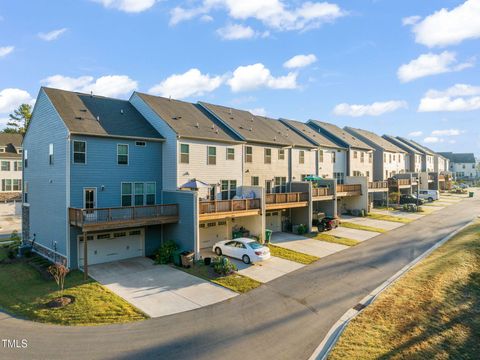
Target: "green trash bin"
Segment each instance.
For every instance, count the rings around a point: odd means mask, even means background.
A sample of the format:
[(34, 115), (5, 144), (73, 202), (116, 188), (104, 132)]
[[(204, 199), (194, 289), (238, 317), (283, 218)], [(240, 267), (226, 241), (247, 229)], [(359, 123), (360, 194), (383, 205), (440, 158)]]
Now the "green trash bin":
[(469, 192), (469, 197), (472, 198), (474, 197), (474, 192)]
[(184, 251), (182, 250), (177, 250), (173, 252), (173, 261), (174, 265), (178, 266), (182, 266), (181, 259), (181, 253)]
[(272, 234), (273, 232), (272, 230), (266, 229), (265, 234), (265, 241), (266, 243), (270, 243)]

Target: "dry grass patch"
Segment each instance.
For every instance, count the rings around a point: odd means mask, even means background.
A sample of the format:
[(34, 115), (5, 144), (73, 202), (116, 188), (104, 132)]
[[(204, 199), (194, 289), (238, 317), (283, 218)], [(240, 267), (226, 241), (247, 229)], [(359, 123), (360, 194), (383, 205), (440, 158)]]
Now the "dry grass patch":
[(395, 222), (402, 223), (409, 223), (415, 220), (413, 219), (412, 219), (396, 216), (389, 215), (376, 213), (369, 213), (367, 216), (367, 217), (378, 220), (382, 220)]
[(478, 359), (480, 351), (480, 222), (477, 222), (453, 238), (425, 259), (383, 293), (377, 300), (349, 324), (328, 359)]
[(387, 230), (380, 228), (364, 225), (356, 223), (342, 221), (340, 224), (340, 226), (347, 228), (374, 232), (383, 233), (387, 232)]
[(305, 236), (307, 236), (313, 238), (311, 239), (319, 240), (331, 243), (334, 243), (347, 246), (353, 246), (358, 245), (359, 241), (352, 239), (341, 237), (340, 237), (333, 235), (321, 233), (312, 233)]

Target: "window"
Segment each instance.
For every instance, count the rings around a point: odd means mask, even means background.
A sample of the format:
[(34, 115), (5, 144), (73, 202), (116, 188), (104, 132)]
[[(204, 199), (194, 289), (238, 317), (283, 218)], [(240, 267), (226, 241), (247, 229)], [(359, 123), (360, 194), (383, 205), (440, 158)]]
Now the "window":
[(129, 234), (131, 236), (141, 235), (141, 230), (132, 230), (134, 231), (130, 231)]
[(285, 150), (283, 149), (278, 149), (278, 160), (284, 160), (285, 158)]
[(23, 149), (22, 148), (18, 148), (18, 154), (22, 154), (23, 153)]
[(362, 173), (359, 171), (353, 171), (353, 176), (362, 176)]
[(227, 222), (223, 220), (224, 221), (218, 221), (217, 224), (219, 226), (226, 226)]
[(264, 151), (264, 163), (267, 164), (271, 164), (271, 149), (269, 148), (265, 148)]
[(336, 154), (334, 150), (332, 153), (331, 160), (332, 158), (332, 163), (336, 163)]
[[(73, 144), (73, 156), (74, 154), (73, 161), (74, 163), (83, 164), (87, 163), (86, 162), (86, 142), (84, 141), (74, 141)], [(26, 156), (27, 155), (25, 152), (25, 159), (27, 159)], [(26, 167), (27, 166), (27, 162), (26, 161), (25, 166)]]
[(253, 150), (251, 146), (246, 146), (245, 149), (245, 162), (247, 163), (251, 163), (253, 160)]
[(370, 152), (369, 155), (369, 163), (372, 163), (373, 155), (374, 154)]
[(129, 150), (128, 145), (129, 144), (117, 144), (117, 163), (120, 165), (128, 165)]
[(10, 161), (1, 161), (1, 170), (4, 171), (10, 171)]
[(222, 180), (221, 183), (221, 190), (222, 200), (226, 200), (233, 199), (236, 195), (236, 190), (237, 184), (236, 180)]
[(365, 157), (364, 159), (365, 154), (362, 150), (362, 152), (360, 152), (360, 159), (361, 163), (364, 163), (365, 159)]
[(149, 182), (145, 184), (146, 201), (146, 205), (154, 205), (156, 201), (156, 183), (154, 182)]
[(28, 203), (28, 182), (25, 182), (24, 185), (24, 202), (27, 203)]
[(235, 158), (235, 149), (233, 148), (227, 148), (226, 151), (226, 159), (229, 160), (234, 160)]
[(22, 188), (21, 185), (22, 180), (18, 179), (13, 179), (12, 182), (12, 190), (15, 191), (21, 191)]
[(0, 153), (5, 153), (5, 147), (0, 147)]
[(280, 193), (285, 193), (286, 191), (286, 177), (275, 177), (274, 183), (275, 187), (275, 192)]
[(385, 160), (383, 160), (385, 164), (387, 161), (387, 155), (388, 154), (384, 153), (383, 158)]
[(53, 165), (54, 159), (54, 146), (53, 144), (49, 144), (49, 164), (52, 165)]
[(116, 232), (118, 233), (114, 233), (114, 238), (124, 237), (126, 236), (126, 232)]
[(302, 149), (300, 152), (299, 150), (299, 164), (304, 164), (305, 162), (305, 153)]
[(207, 147), (208, 156), (207, 159), (207, 165), (216, 165), (216, 147), (209, 147), (211, 146)]
[(366, 171), (366, 176), (369, 177), (370, 177), (370, 172), (368, 171)]
[(99, 240), (104, 239), (109, 239), (111, 238), (111, 234), (107, 233), (108, 234), (103, 234), (97, 235), (97, 239)]
[(2, 179), (2, 191), (12, 191), (12, 180), (10, 179)]
[(358, 153), (359, 152), (355, 151), (353, 153), (353, 158), (356, 159), (358, 158)]
[(24, 155), (24, 167), (27, 168), (28, 164), (28, 152), (29, 151), (25, 150)]
[(146, 146), (146, 142), (144, 141), (136, 141), (135, 145), (140, 147), (144, 147)]
[(389, 154), (389, 163), (392, 163), (392, 154)]
[(122, 183), (121, 188), (121, 205), (124, 206), (132, 206), (132, 183)]
[(336, 179), (338, 184), (343, 184), (344, 180), (344, 173), (342, 172), (334, 172), (333, 175), (334, 179)]
[(259, 186), (259, 177), (257, 176), (252, 176), (251, 179), (251, 185), (254, 186)]
[(135, 190), (134, 202), (135, 206), (140, 206), (144, 205), (144, 183), (135, 183), (135, 187), (134, 192)]
[(319, 153), (319, 162), (322, 163), (323, 163), (324, 159), (324, 154), (323, 150), (319, 150), (318, 155)]
[(14, 164), (14, 171), (22, 171), (22, 161), (15, 161)]
[(187, 144), (180, 144), (180, 163), (183, 163), (188, 164), (189, 162), (189, 145)]

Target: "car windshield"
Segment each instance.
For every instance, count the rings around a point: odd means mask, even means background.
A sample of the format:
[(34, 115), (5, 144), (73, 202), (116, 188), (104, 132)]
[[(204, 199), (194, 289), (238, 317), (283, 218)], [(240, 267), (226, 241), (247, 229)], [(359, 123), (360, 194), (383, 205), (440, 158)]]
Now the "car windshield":
[(257, 249), (262, 248), (262, 245), (258, 243), (253, 241), (254, 242), (250, 242), (246, 244), (253, 249)]

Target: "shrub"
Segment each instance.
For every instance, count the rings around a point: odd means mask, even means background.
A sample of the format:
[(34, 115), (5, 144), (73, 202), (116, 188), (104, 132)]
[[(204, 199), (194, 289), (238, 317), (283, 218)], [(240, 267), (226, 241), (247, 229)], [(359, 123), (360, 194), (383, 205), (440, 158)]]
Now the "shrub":
[(308, 232), (308, 229), (306, 225), (302, 224), (300, 224), (299, 226), (298, 224), (297, 231), (298, 235), (302, 235)]
[(167, 264), (173, 262), (173, 255), (176, 250), (178, 250), (178, 246), (175, 242), (170, 240), (161, 245), (159, 249), (156, 251), (155, 256), (155, 262), (158, 264)]
[(48, 268), (48, 271), (52, 276), (57, 284), (59, 288), (60, 294), (63, 295), (65, 279), (66, 275), (69, 273), (69, 269), (63, 264), (59, 263), (55, 263)]
[(238, 271), (236, 265), (232, 263), (229, 259), (223, 256), (219, 256), (221, 257), (216, 258), (213, 263), (214, 269), (215, 272), (220, 275), (224, 276), (232, 274), (234, 271)]

